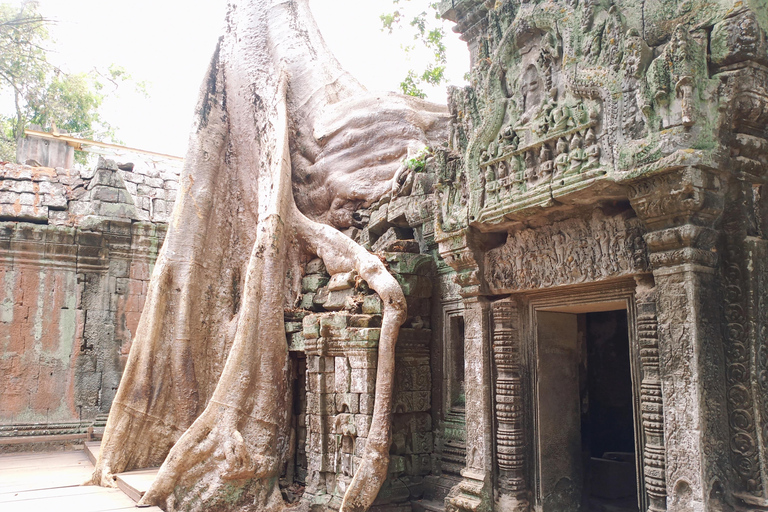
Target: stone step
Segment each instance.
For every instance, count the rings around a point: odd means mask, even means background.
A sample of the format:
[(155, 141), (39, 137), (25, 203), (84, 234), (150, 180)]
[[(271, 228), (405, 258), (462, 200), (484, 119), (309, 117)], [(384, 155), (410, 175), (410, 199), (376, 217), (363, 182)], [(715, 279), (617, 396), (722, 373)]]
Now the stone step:
[(95, 466), (99, 456), (101, 441), (86, 441), (84, 444), (83, 449), (91, 463)]
[(440, 501), (423, 500), (419, 500), (411, 503), (413, 512), (445, 512), (444, 502)]
[(115, 475), (118, 488), (120, 489), (135, 502), (138, 502), (148, 489), (154, 480), (158, 472), (159, 468), (149, 468), (126, 472)]

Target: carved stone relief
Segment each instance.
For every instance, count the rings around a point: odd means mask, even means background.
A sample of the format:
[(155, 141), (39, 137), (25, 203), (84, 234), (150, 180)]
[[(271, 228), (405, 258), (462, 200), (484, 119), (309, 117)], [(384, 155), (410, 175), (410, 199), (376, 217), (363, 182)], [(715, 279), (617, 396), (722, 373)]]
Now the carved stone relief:
[(645, 272), (648, 268), (647, 250), (643, 239), (644, 229), (639, 219), (624, 214), (608, 217), (596, 209), (590, 218), (575, 218), (562, 221), (537, 229), (525, 229), (510, 234), (505, 245), (488, 251), (485, 256), (485, 278), (494, 294), (543, 287), (573, 284)]

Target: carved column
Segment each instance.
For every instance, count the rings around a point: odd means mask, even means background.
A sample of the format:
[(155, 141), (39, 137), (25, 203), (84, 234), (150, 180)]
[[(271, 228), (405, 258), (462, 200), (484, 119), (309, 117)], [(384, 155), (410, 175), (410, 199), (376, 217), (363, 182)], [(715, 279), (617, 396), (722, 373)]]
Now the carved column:
[(643, 472), (645, 479), (645, 488), (648, 500), (648, 512), (662, 512), (667, 510), (666, 497), (664, 430), (664, 422), (662, 392), (659, 363), (658, 326), (656, 311), (656, 302), (652, 278), (637, 278), (636, 302), (637, 310), (637, 333), (642, 370), (641, 393), (641, 414), (644, 446), (643, 457)]
[[(725, 373), (723, 340), (719, 327), (720, 307), (718, 289), (716, 244), (719, 234), (714, 228), (722, 212), (724, 183), (718, 174), (709, 170), (690, 167), (666, 172), (633, 184), (630, 199), (635, 210), (649, 229), (645, 237), (650, 251), (657, 296), (659, 375), (662, 393), (664, 447), (666, 457), (665, 474), (668, 511), (698, 511), (720, 510), (727, 463), (727, 425), (724, 412), (726, 408), (724, 377)], [(652, 324), (647, 317), (643, 334), (647, 344)], [(661, 496), (651, 502), (661, 503)]]
[(484, 512), (492, 510), (492, 468), (493, 460), (492, 443), (493, 435), (491, 406), (490, 305), (487, 299), (481, 295), (484, 291), (480, 268), (482, 260), (474, 249), (469, 228), (452, 233), (438, 232), (436, 238), (439, 244), (441, 257), (457, 272), (456, 281), (461, 287), (461, 294), (464, 299), (465, 338), (464, 343), (466, 416), (466, 467), (461, 471), (462, 481), (452, 488), (445, 501), (446, 511), (451, 512)]
[(528, 483), (526, 477), (526, 443), (524, 427), (524, 398), (521, 373), (519, 320), (517, 304), (509, 299), (492, 303), (493, 329), (493, 350), (496, 373), (495, 377), (496, 453), (500, 493), (499, 502), (501, 509), (506, 511), (523, 512), (529, 510), (529, 502)]

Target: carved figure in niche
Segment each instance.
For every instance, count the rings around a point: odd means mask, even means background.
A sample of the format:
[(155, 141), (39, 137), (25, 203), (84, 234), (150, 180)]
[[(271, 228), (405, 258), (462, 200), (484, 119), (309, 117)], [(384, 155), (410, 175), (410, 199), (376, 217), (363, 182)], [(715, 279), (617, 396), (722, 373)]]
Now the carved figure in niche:
[(603, 39), (606, 43), (601, 52), (601, 60), (604, 66), (612, 68), (616, 72), (618, 72), (622, 57), (621, 47), (619, 43), (622, 29), (622, 23), (616, 6), (612, 5), (609, 10), (609, 17), (605, 22), (605, 29), (603, 33)]
[(622, 65), (626, 75), (636, 78), (640, 78), (645, 56), (649, 51), (644, 46), (644, 42), (635, 28), (628, 30), (625, 39), (625, 50), (623, 57)]
[(569, 157), (568, 152), (569, 148), (565, 138), (560, 138), (557, 143), (556, 149), (557, 153), (557, 156), (555, 160), (555, 176), (560, 176), (564, 174), (567, 170), (569, 163)]
[(528, 66), (523, 75), (520, 89), (522, 96), (522, 110), (524, 114), (521, 118), (521, 122), (526, 123), (531, 117), (530, 111), (541, 103), (542, 97), (542, 86), (541, 79), (535, 65), (532, 64)]
[(510, 181), (516, 183), (523, 183), (523, 164), (521, 159), (521, 155), (515, 155), (508, 161), (509, 165)]
[(539, 156), (540, 168), (540, 173), (541, 177), (545, 178), (549, 176), (553, 171), (554, 163), (552, 160), (552, 153), (550, 149), (547, 144), (542, 144)]
[(354, 475), (354, 468), (353, 455), (355, 451), (355, 447), (357, 434), (355, 425), (353, 415), (349, 414), (338, 414), (334, 421), (334, 430), (336, 441), (336, 450), (334, 462), (334, 472), (345, 477), (344, 482), (340, 481), (340, 490), (344, 492), (348, 480)]
[(595, 29), (585, 45), (583, 53), (587, 61), (592, 64), (596, 64), (602, 51), (602, 47), (603, 35), (605, 27), (604, 23)]
[(552, 120), (554, 125), (553, 130), (556, 132), (563, 131), (575, 125), (572, 118), (571, 109), (567, 105), (563, 104), (555, 109), (552, 114)]
[[(677, 106), (682, 124), (688, 127), (694, 123), (694, 91), (696, 86), (697, 68), (705, 66), (698, 44), (692, 38), (684, 26), (678, 25), (673, 33), (662, 54), (651, 63), (647, 78), (648, 94), (652, 96), (651, 100), (662, 117), (662, 127), (668, 127), (674, 123), (670, 115), (673, 100), (680, 100)], [(645, 115), (650, 114), (652, 104), (646, 103), (642, 109)]]
[(584, 0), (584, 4), (583, 15), (581, 23), (582, 29), (585, 33), (591, 29), (594, 19), (595, 9), (595, 5), (597, 2), (597, 0)]
[(525, 154), (525, 177), (527, 181), (531, 182), (537, 179), (538, 176), (536, 163), (535, 156), (533, 151), (527, 151)]
[(583, 140), (580, 134), (578, 132), (573, 135), (570, 145), (569, 160), (568, 174), (578, 173), (581, 169), (587, 157), (583, 147)]
[(594, 131), (591, 127), (587, 132), (585, 138), (585, 142), (587, 146), (586, 153), (587, 161), (583, 168), (583, 170), (597, 169), (600, 165), (600, 158), (601, 150)]
[(519, 137), (512, 127), (513, 126), (507, 126), (502, 132), (502, 140), (507, 148), (511, 151), (517, 150), (519, 143)]

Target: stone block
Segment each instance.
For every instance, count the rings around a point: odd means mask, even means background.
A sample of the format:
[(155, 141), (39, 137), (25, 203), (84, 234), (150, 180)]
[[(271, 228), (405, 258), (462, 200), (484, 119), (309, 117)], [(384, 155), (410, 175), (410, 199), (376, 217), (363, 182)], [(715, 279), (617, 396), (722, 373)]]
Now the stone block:
[(356, 368), (361, 369), (376, 368), (377, 364), (377, 353), (374, 351), (366, 351), (366, 353), (357, 353), (348, 355), (347, 360), (349, 361), (350, 367), (354, 369)]
[(319, 316), (319, 328), (320, 336), (327, 338), (340, 338), (344, 339), (345, 333), (347, 328), (349, 315), (342, 313), (333, 313)]
[(290, 334), (303, 331), (303, 323), (294, 321), (288, 321), (284, 323), (285, 333)]
[(363, 393), (359, 395), (359, 414), (371, 415), (373, 414), (375, 399), (375, 395), (372, 393)]
[(306, 293), (302, 295), (302, 297), (299, 306), (299, 308), (306, 310), (315, 310), (316, 306), (314, 302), (315, 297), (315, 293)]
[[(367, 432), (363, 436), (358, 430), (358, 437), (356, 440), (353, 455), (358, 458), (362, 458), (365, 451)], [(367, 415), (362, 417), (368, 417)]]
[(388, 204), (383, 204), (376, 210), (372, 212), (368, 226), (369, 233), (375, 235), (382, 235), (390, 226), (388, 219)]
[(97, 200), (114, 203), (119, 201), (119, 193), (118, 189), (112, 187), (104, 186), (95, 186), (91, 191), (91, 200)]
[(66, 208), (68, 203), (67, 199), (65, 195), (59, 195), (47, 194), (42, 197), (41, 204), (48, 207), (52, 209), (57, 209), (62, 210)]
[(317, 310), (321, 309), (327, 301), (329, 292), (326, 287), (321, 287), (315, 294), (313, 300), (314, 308)]
[(302, 332), (296, 332), (288, 334), (289, 351), (298, 352), (303, 352), (305, 349), (305, 339)]
[(320, 288), (324, 286), (329, 283), (329, 278), (325, 276), (316, 274), (310, 274), (312, 275), (307, 275), (302, 278), (301, 289), (303, 293), (316, 292)]
[(428, 274), (432, 271), (433, 261), (433, 257), (428, 254), (418, 254), (399, 252), (394, 252), (388, 253), (380, 253), (384, 258), (391, 272), (402, 274), (414, 274), (423, 275)]
[(372, 421), (372, 416), (367, 414), (358, 414), (354, 416), (354, 421), (356, 428), (358, 437), (367, 437), (369, 432)]
[(390, 455), (390, 461), (388, 471), (390, 473), (402, 473), (406, 471), (405, 457), (397, 455)]
[(351, 376), (351, 372), (348, 360), (344, 357), (335, 357), (335, 392), (341, 394), (350, 392)]
[(381, 327), (381, 323), (382, 319), (381, 315), (373, 314), (357, 314), (355, 315), (349, 315), (347, 324), (351, 327), (366, 328), (377, 328)]
[(354, 305), (355, 290), (351, 288), (343, 290), (331, 291), (328, 294), (328, 299), (323, 303), (323, 307), (327, 310), (336, 311), (351, 307)]
[(307, 275), (314, 274), (318, 274), (327, 275), (328, 273), (322, 259), (316, 258), (311, 260), (307, 263), (305, 271)]
[(373, 369), (351, 369), (350, 374), (350, 391), (353, 393), (373, 393), (375, 389), (376, 373)]
[(304, 338), (318, 338), (320, 335), (320, 330), (319, 323), (320, 317), (316, 315), (307, 315), (302, 321), (302, 330)]
[(432, 432), (411, 432), (410, 446), (409, 448), (412, 453), (421, 454), (427, 454), (432, 452), (434, 447), (433, 444), (433, 436)]
[(133, 205), (122, 203), (111, 203), (103, 202), (99, 204), (98, 214), (105, 217), (123, 218), (132, 219), (136, 217), (136, 212)]
[(148, 186), (157, 189), (163, 189), (164, 187), (164, 181), (160, 178), (147, 177), (144, 179), (144, 183)]
[(374, 347), (377, 346), (380, 336), (381, 328), (348, 328), (346, 338), (348, 341), (361, 342), (365, 345)]
[(359, 395), (355, 393), (338, 393), (334, 395), (335, 397), (335, 413), (343, 413), (356, 414), (360, 412), (359, 407)]
[(364, 314), (375, 315), (381, 315), (383, 307), (383, 304), (377, 293), (365, 296), (362, 306), (362, 311)]
[(388, 228), (378, 239), (372, 246), (372, 250), (375, 252), (401, 252), (396, 250), (388, 250), (387, 247), (394, 241), (400, 240), (402, 241), (413, 240), (413, 230), (409, 228), (393, 227)]
[(354, 270), (349, 272), (335, 274), (331, 277), (328, 283), (328, 288), (330, 292), (345, 290), (350, 288), (354, 288), (357, 274)]
[(311, 373), (306, 376), (307, 387), (307, 391), (310, 392), (322, 395), (327, 395), (330, 393), (334, 393), (335, 389), (335, 373)]

